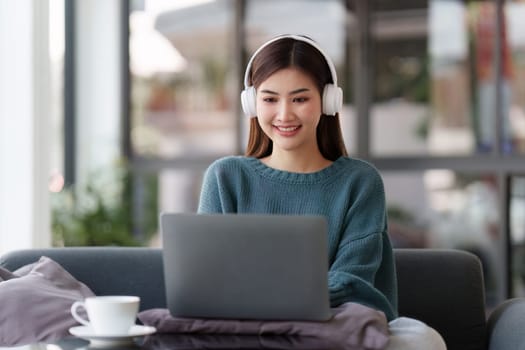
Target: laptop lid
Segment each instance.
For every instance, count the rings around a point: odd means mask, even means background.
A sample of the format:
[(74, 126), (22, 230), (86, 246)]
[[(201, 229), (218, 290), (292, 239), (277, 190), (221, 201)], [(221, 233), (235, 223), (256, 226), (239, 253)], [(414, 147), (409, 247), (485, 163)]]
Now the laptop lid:
[(168, 309), (174, 317), (275, 320), (325, 320), (331, 317), (329, 302), (328, 281), (327, 220), (321, 216), (295, 216), (244, 214), (161, 213), (160, 221), (163, 249), (163, 261)]

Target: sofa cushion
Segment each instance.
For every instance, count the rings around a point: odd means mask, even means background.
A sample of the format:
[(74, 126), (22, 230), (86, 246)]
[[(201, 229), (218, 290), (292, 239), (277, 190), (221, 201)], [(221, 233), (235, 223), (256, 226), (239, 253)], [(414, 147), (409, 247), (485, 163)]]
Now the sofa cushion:
[(53, 340), (67, 336), (69, 328), (77, 324), (70, 313), (70, 308), (73, 302), (94, 295), (90, 289), (72, 276), (61, 266), (51, 259), (46, 257), (41, 257), (37, 263), (25, 266), (12, 272), (0, 267), (0, 346), (16, 346), (41, 341)]

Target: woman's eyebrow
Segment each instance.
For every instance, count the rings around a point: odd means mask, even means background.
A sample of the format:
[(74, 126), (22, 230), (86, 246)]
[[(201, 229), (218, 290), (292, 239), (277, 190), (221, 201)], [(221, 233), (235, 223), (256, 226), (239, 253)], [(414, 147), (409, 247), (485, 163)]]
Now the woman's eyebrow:
[[(289, 95), (292, 95), (308, 91), (310, 90), (307, 88), (300, 88), (295, 90), (294, 90), (289, 93)], [(265, 89), (264, 89), (260, 92), (274, 95), (278, 95), (280, 94), (276, 92), (271, 90)]]
[(299, 88), (301, 89), (297, 89), (290, 92), (289, 95), (292, 95), (308, 91), (310, 90), (307, 88)]
[(274, 95), (279, 95), (278, 93), (267, 89), (265, 89), (261, 90), (262, 93), (266, 93)]

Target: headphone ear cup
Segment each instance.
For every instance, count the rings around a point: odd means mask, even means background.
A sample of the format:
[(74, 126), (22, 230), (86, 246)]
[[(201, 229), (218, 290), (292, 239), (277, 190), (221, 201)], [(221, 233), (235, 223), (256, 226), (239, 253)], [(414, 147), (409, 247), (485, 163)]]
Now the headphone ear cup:
[(251, 86), (250, 86), (241, 92), (241, 102), (242, 108), (247, 117), (255, 117), (256, 115), (256, 91), (255, 87)]
[(322, 103), (322, 110), (323, 114), (328, 115), (335, 115), (341, 111), (342, 107), (342, 89), (334, 84), (326, 84), (323, 90)]

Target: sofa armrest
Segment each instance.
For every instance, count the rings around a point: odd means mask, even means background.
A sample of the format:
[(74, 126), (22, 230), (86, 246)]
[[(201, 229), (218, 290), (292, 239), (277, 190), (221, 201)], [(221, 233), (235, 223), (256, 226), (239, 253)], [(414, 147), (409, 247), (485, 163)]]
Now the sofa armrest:
[(162, 250), (157, 248), (137, 247), (67, 247), (63, 248), (27, 249), (8, 252), (0, 257), (0, 266), (13, 271), (22, 266), (35, 262), (42, 256), (47, 256), (58, 263), (78, 280), (85, 284), (97, 295), (137, 295), (141, 297), (141, 310), (166, 307), (162, 258)]
[(525, 334), (523, 331), (523, 326), (525, 323), (525, 298), (514, 298), (504, 302), (491, 312), (488, 321), (489, 350), (510, 350), (523, 349), (523, 345), (525, 344)]

